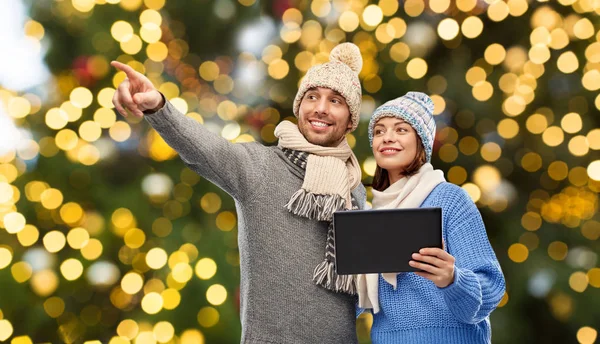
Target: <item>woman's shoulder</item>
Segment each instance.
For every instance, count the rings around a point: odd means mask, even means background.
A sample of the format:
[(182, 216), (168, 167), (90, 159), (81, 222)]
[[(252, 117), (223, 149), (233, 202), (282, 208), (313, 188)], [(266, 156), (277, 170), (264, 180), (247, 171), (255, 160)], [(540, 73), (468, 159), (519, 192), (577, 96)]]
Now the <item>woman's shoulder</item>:
[(473, 203), (470, 197), (464, 189), (459, 186), (452, 183), (446, 182), (442, 182), (432, 190), (432, 191), (425, 202), (429, 201), (437, 204), (441, 206), (447, 205), (448, 206), (455, 205), (458, 203)]

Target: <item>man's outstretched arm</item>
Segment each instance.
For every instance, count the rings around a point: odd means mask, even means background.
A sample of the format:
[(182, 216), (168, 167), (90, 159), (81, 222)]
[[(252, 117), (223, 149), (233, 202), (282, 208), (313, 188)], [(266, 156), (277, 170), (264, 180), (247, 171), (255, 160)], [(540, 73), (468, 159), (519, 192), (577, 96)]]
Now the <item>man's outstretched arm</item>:
[(126, 109), (135, 116), (144, 117), (169, 145), (178, 152), (184, 163), (196, 172), (221, 188), (236, 199), (243, 197), (259, 186), (256, 181), (261, 180), (259, 172), (260, 159), (248, 145), (234, 144), (211, 132), (198, 122), (186, 116), (180, 112), (162, 96), (147, 77), (124, 64), (114, 61), (110, 65), (126, 73), (127, 79), (121, 83), (117, 89), (113, 98), (113, 102), (118, 112), (127, 117)]

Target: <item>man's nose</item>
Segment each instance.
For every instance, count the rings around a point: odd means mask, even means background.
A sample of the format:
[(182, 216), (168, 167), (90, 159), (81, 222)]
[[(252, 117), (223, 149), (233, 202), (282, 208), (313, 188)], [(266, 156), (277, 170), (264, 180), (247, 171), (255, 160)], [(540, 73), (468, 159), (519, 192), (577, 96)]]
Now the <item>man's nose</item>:
[(319, 99), (318, 103), (315, 110), (321, 114), (328, 114), (329, 110), (329, 101), (325, 97), (321, 97), (323, 98)]

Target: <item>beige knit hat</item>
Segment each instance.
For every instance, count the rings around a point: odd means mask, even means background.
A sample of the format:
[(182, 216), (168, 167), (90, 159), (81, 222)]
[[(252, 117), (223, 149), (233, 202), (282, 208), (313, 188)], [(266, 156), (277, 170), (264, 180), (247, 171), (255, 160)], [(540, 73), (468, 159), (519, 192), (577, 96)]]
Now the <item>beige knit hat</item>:
[(311, 88), (318, 87), (323, 87), (331, 89), (340, 93), (345, 99), (351, 115), (352, 127), (350, 131), (354, 131), (358, 125), (360, 116), (360, 110), (362, 98), (362, 91), (359, 79), (358, 74), (362, 68), (363, 63), (359, 48), (352, 43), (343, 43), (336, 46), (330, 53), (330, 61), (310, 68), (302, 81), (294, 101), (293, 111), (295, 116), (298, 117), (300, 105), (305, 93)]

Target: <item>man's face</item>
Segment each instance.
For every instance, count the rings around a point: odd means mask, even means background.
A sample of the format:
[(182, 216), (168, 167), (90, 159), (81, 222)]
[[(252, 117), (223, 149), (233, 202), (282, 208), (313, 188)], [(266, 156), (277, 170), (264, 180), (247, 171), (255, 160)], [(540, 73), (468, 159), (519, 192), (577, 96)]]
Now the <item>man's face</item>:
[(310, 143), (317, 145), (329, 147), (337, 146), (343, 139), (348, 130), (352, 128), (349, 108), (344, 98), (339, 93), (328, 88), (316, 87), (308, 90), (302, 99), (299, 109), (298, 127), (300, 131)]

